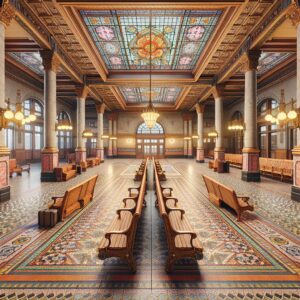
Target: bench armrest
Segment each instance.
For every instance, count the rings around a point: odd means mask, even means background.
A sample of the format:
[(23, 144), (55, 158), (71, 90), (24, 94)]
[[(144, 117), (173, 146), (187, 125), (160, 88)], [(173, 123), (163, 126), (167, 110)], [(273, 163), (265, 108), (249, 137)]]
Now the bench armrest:
[(122, 200), (125, 206), (126, 206), (127, 199), (128, 200), (132, 200), (136, 202), (137, 202), (138, 197), (125, 197), (127, 198), (123, 198), (123, 200)]
[(121, 216), (121, 212), (123, 211), (127, 211), (132, 212), (135, 208), (136, 207), (132, 208), (123, 208), (117, 209), (116, 213), (118, 214), (118, 218), (122, 217)]
[(237, 196), (237, 198), (241, 199), (245, 202), (247, 203), (249, 201), (250, 197), (244, 196)]
[(140, 190), (141, 187), (131, 187), (127, 189), (129, 190), (127, 191), (131, 192), (133, 190), (141, 191)]
[(167, 197), (163, 196), (164, 202), (168, 201), (169, 200), (174, 200), (175, 207), (176, 205), (177, 207), (178, 199), (174, 197)]
[(168, 211), (168, 213), (174, 211), (180, 211), (181, 213), (181, 218), (182, 220), (184, 213), (185, 215), (185, 210), (181, 208), (172, 208), (166, 207), (166, 208)]
[(55, 204), (56, 200), (60, 198), (63, 198), (65, 196), (54, 196), (50, 198), (55, 201), (54, 202), (53, 204)]
[(161, 190), (164, 191), (165, 190), (169, 190), (170, 194), (173, 190), (173, 188), (169, 187), (161, 187)]
[(111, 243), (111, 235), (115, 235), (119, 234), (123, 235), (127, 235), (129, 229), (125, 229), (127, 230), (120, 230), (110, 231), (106, 233), (105, 234), (105, 238), (109, 240), (109, 243), (107, 247), (109, 247)]
[(175, 238), (178, 235), (184, 235), (182, 234), (189, 235), (190, 235), (190, 247), (193, 248), (194, 248), (192, 241), (193, 240), (196, 238), (197, 238), (197, 236), (195, 232), (189, 231), (183, 231), (179, 230), (181, 231), (174, 230), (175, 234)]

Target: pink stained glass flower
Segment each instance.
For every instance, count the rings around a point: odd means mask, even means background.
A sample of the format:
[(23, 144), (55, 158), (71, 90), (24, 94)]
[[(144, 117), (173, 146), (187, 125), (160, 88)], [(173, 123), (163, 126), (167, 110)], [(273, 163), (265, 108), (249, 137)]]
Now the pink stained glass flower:
[(181, 57), (179, 61), (180, 64), (182, 65), (186, 65), (190, 63), (192, 59), (189, 57)]
[(188, 29), (188, 31), (186, 35), (189, 40), (193, 41), (197, 41), (202, 38), (203, 35), (205, 30), (204, 31), (204, 27), (202, 26), (196, 25), (198, 26), (194, 26)]
[(99, 37), (104, 40), (108, 41), (112, 40), (115, 36), (113, 29), (107, 26), (100, 26), (96, 28), (96, 31)]
[(110, 60), (113, 65), (121, 65), (122, 63), (121, 58), (117, 57), (113, 56), (115, 57), (111, 57)]

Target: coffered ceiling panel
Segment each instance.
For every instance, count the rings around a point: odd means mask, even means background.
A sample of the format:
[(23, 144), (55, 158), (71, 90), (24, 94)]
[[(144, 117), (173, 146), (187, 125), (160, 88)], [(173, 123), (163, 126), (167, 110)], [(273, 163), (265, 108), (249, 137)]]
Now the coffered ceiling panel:
[[(175, 104), (178, 97), (182, 90), (182, 88), (176, 87), (155, 87), (151, 89), (151, 98), (153, 103), (168, 104)], [(141, 103), (148, 103), (150, 95), (150, 91), (149, 87), (120, 87), (121, 92), (125, 99), (128, 104), (132, 103), (136, 104)]]
[[(152, 68), (159, 70), (192, 70), (195, 66), (201, 53), (211, 37), (222, 13), (222, 10), (153, 10), (151, 16), (149, 10), (81, 10), (80, 13), (87, 28), (99, 52), (109, 70), (149, 70), (149, 63), (150, 53), (152, 53)], [(151, 39), (150, 36), (150, 17), (151, 21)]]

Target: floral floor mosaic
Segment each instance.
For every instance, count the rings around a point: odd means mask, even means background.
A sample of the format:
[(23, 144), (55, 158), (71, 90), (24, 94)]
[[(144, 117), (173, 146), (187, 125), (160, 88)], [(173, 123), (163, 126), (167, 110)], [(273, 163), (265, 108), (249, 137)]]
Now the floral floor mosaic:
[[(139, 225), (135, 246), (135, 256), (137, 263), (137, 274), (130, 274), (125, 263), (117, 259), (99, 260), (97, 256), (97, 244), (113, 217), (129, 186), (135, 185), (131, 177), (119, 175), (134, 164), (139, 165), (137, 160), (109, 160), (98, 167), (89, 170), (87, 174), (65, 184), (53, 183), (40, 188), (37, 183), (36, 189), (41, 189), (47, 199), (53, 191), (57, 193), (83, 179), (97, 173), (100, 177), (96, 187), (95, 198), (86, 208), (49, 230), (38, 228), (36, 218), (28, 218), (26, 224), (15, 228), (0, 237), (0, 299), (246, 299), (300, 299), (300, 245), (297, 215), (294, 211), (288, 211), (292, 206), (297, 213), (299, 207), (282, 193), (270, 192), (267, 182), (260, 185), (245, 183), (237, 178), (237, 169), (230, 174), (215, 174), (208, 169), (206, 164), (198, 164), (191, 160), (178, 160), (163, 161), (163, 165), (171, 165), (180, 175), (169, 178), (164, 185), (174, 187), (174, 192), (204, 246), (204, 259), (198, 262), (186, 259), (178, 262), (173, 273), (167, 275), (164, 270), (167, 254), (167, 249), (163, 225), (154, 204), (155, 197), (150, 184), (142, 219)], [(205, 188), (201, 176), (204, 172), (235, 188), (239, 194), (249, 195), (255, 207), (255, 212), (245, 214), (241, 222), (237, 222), (234, 213), (227, 208), (218, 208), (208, 201)], [(272, 218), (278, 214), (286, 200), (286, 208), (279, 219), (274, 222)], [(45, 198), (36, 204), (34, 210), (46, 203)], [(290, 215), (291, 219), (282, 227), (281, 222)], [(28, 198), (35, 196), (28, 194)], [(5, 214), (9, 215), (9, 208)]]

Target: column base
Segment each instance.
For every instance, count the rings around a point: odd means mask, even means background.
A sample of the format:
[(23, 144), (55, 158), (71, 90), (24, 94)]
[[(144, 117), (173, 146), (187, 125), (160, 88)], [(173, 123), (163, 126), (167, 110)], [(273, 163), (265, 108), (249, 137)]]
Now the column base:
[(7, 186), (0, 189), (0, 202), (4, 202), (5, 201), (10, 200), (10, 186)]
[(242, 175), (241, 179), (244, 181), (249, 182), (259, 182), (261, 181), (260, 176), (260, 172), (254, 172), (246, 171), (242, 171)]
[(221, 148), (215, 148), (214, 151), (214, 159), (217, 160), (223, 161), (225, 158), (225, 149)]
[(197, 151), (196, 162), (200, 163), (204, 163), (204, 149), (197, 149)]
[(40, 179), (42, 183), (43, 182), (56, 182), (57, 180), (55, 172), (42, 172), (41, 175)]
[(58, 149), (56, 148), (46, 148), (42, 150), (41, 155), (41, 165), (42, 163), (41, 169), (41, 173), (53, 173), (54, 168), (58, 167), (59, 163), (59, 156)]
[(104, 162), (104, 149), (97, 149), (96, 152), (96, 156), (99, 157), (101, 162)]
[(80, 164), (80, 162), (85, 162), (86, 160), (86, 149), (84, 148), (79, 148), (75, 149), (75, 157), (76, 157), (75, 159), (77, 164)]
[(291, 190), (291, 199), (295, 201), (300, 202), (300, 187), (299, 187), (292, 185)]

